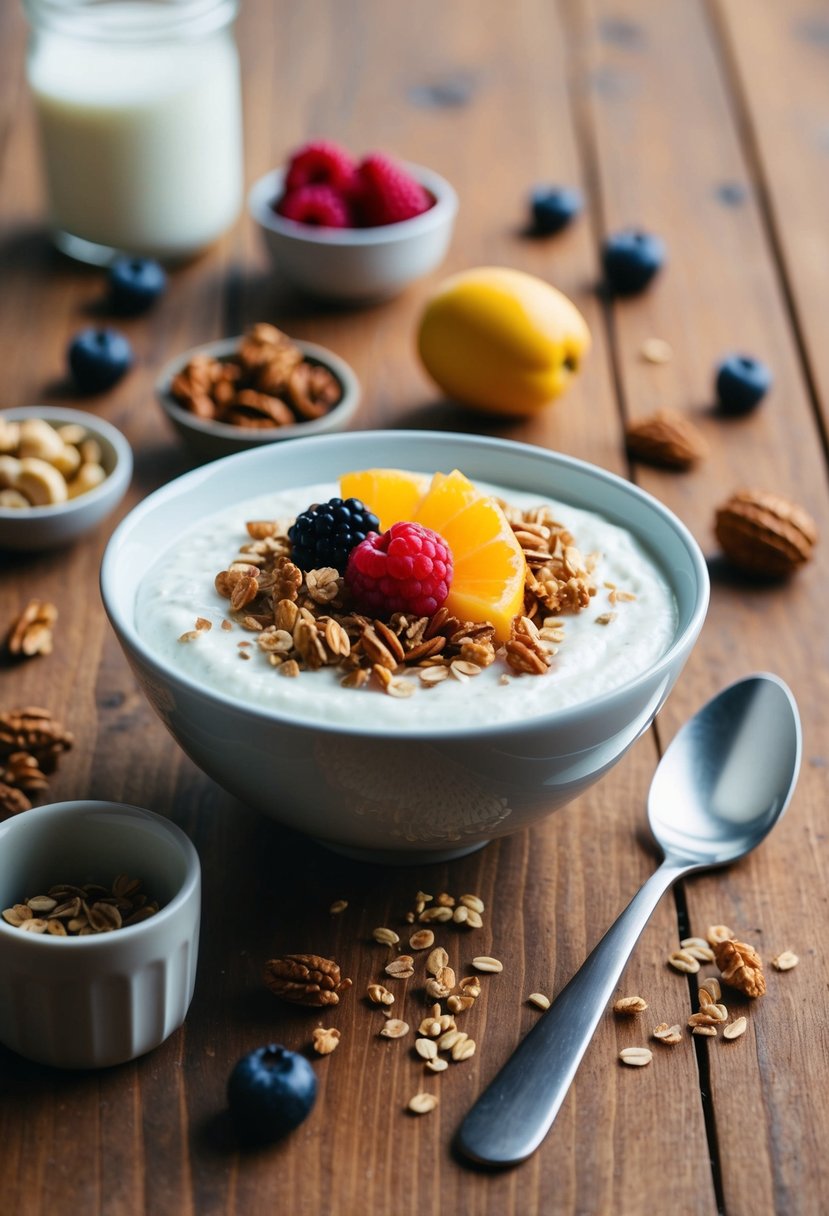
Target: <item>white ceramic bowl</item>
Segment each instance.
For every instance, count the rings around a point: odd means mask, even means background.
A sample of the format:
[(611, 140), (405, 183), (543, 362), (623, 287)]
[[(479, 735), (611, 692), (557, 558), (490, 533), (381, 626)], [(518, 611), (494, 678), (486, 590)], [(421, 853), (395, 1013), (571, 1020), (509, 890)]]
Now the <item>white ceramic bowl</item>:
[(102, 465), (108, 475), (100, 485), (70, 501), (54, 505), (25, 508), (0, 507), (0, 549), (31, 551), (63, 546), (72, 542), (95, 527), (118, 507), (129, 485), (133, 467), (132, 450), (127, 440), (117, 428), (90, 413), (59, 407), (32, 406), (2, 410), (2, 417), (9, 421), (20, 421), (27, 418), (40, 418), (55, 426), (71, 423), (83, 426), (102, 448)]
[(25, 932), (0, 919), (0, 1042), (27, 1058), (57, 1067), (88, 1068), (115, 1065), (140, 1056), (160, 1044), (183, 1023), (194, 989), (200, 921), (201, 877), (197, 852), (187, 836), (172, 822), (150, 811), (110, 802), (78, 801), (43, 806), (0, 823), (0, 909), (8, 908), (57, 884), (95, 882), (108, 886), (120, 872), (142, 880), (144, 891), (162, 905), (156, 914), (130, 927), (96, 935), (63, 937)]
[[(703, 555), (685, 527), (660, 503), (629, 483), (605, 471), (550, 451), (505, 441), (460, 435), (389, 431), (320, 438), (238, 456), (181, 477), (141, 503), (115, 531), (104, 558), (101, 583), (105, 608), (139, 681), (158, 714), (191, 758), (226, 789), (284, 824), (344, 850), (381, 860), (436, 860), (466, 852), (493, 837), (528, 826), (576, 796), (611, 767), (646, 728), (669, 693), (697, 637), (706, 612), (709, 584)], [(511, 724), (463, 725), (428, 733), (391, 726), (367, 729), (360, 724), (358, 692), (352, 721), (335, 726), (246, 703), (202, 686), (153, 652), (136, 628), (135, 605), (140, 580), (171, 541), (209, 514), (270, 490), (335, 480), (342, 471), (377, 466), (427, 470), (459, 468), (472, 478), (560, 499), (600, 513), (631, 530), (658, 559), (677, 601), (678, 626), (667, 652), (623, 686), (577, 705)]]
[(326, 348), (310, 342), (292, 339), (309, 361), (327, 368), (339, 382), (342, 392), (341, 400), (330, 410), (319, 418), (278, 427), (263, 429), (252, 429), (200, 418), (177, 402), (168, 391), (174, 377), (195, 355), (206, 355), (216, 359), (226, 358), (237, 351), (241, 338), (237, 336), (201, 345), (185, 352), (166, 364), (156, 382), (155, 391), (161, 407), (178, 433), (199, 458), (210, 460), (280, 441), (334, 432), (344, 429), (355, 415), (360, 399), (359, 381), (350, 366), (341, 358)]
[(282, 167), (267, 173), (254, 184), (248, 195), (248, 210), (262, 231), (277, 271), (296, 287), (313, 296), (354, 304), (390, 297), (400, 292), (405, 286), (435, 269), (445, 257), (451, 238), (458, 205), (457, 193), (443, 177), (426, 168), (408, 163), (403, 166), (435, 198), (434, 206), (420, 215), (400, 223), (364, 228), (330, 229), (301, 224), (277, 214), (272, 206), (282, 193), (285, 171)]

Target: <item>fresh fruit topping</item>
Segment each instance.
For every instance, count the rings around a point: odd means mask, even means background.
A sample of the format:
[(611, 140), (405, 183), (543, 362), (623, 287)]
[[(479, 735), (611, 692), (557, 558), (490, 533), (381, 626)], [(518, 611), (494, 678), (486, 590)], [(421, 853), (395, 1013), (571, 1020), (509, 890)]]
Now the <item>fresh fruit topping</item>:
[(286, 192), (310, 185), (327, 185), (337, 192), (348, 192), (353, 184), (356, 168), (355, 162), (347, 151), (333, 142), (321, 140), (310, 142), (298, 149), (290, 159), (285, 180), (285, 188)]
[(614, 293), (621, 295), (631, 295), (640, 292), (648, 285), (666, 260), (666, 247), (661, 237), (639, 230), (631, 229), (607, 236), (602, 249), (602, 263), (607, 284)]
[(246, 1139), (257, 1142), (274, 1140), (299, 1125), (310, 1113), (316, 1099), (317, 1079), (313, 1068), (306, 1058), (279, 1045), (269, 1045), (252, 1051), (237, 1062), (229, 1078), (227, 1090), (228, 1107), (235, 1122)]
[(276, 206), (277, 212), (287, 218), (310, 226), (336, 228), (350, 227), (350, 218), (348, 206), (343, 196), (327, 185), (306, 185), (286, 192)]
[(376, 532), (379, 527), (378, 518), (354, 497), (346, 499), (334, 498), (323, 504), (315, 504), (297, 517), (288, 533), (292, 546), (292, 558), (296, 565), (305, 571), (332, 566), (344, 574), (350, 551), (371, 532)]
[(78, 389), (85, 394), (103, 391), (113, 386), (131, 366), (133, 359), (132, 349), (126, 338), (116, 330), (91, 328), (80, 332), (72, 341), (68, 349), (68, 363), (71, 374)]
[(388, 617), (397, 612), (413, 613), (418, 616), (432, 616), (447, 598), (453, 574), (453, 559), (451, 550), (441, 536), (432, 530), (414, 522), (398, 522), (381, 535), (372, 532), (351, 552), (345, 574), (346, 582), (359, 607), (378, 616)]
[(374, 153), (364, 158), (358, 167), (357, 206), (365, 226), (377, 226), (400, 222), (414, 217), (428, 210), (432, 205), (432, 200), (424, 188), (404, 169), (389, 157), (379, 153)]
[(419, 523), (438, 532), (450, 547), (454, 561), (452, 584), (446, 599), (446, 608), (461, 620), (488, 621), (495, 625), (496, 637), (501, 642), (508, 641), (513, 618), (523, 610), (526, 564), (523, 552), (513, 530), (501, 509), (492, 497), (483, 494), (458, 470), (448, 474), (436, 473), (429, 491), (417, 508), (416, 517)]
[(120, 256), (113, 261), (108, 270), (109, 303), (112, 310), (122, 315), (136, 315), (147, 310), (164, 291), (167, 283), (166, 273), (158, 262), (149, 258)]
[(581, 193), (572, 187), (538, 186), (532, 193), (530, 201), (532, 220), (532, 232), (541, 235), (552, 235), (562, 230), (579, 215), (583, 207), (583, 199)]
[(770, 369), (757, 359), (739, 355), (730, 355), (719, 363), (716, 373), (716, 392), (718, 408), (725, 414), (738, 415), (748, 413), (758, 405), (771, 386), (773, 379)]
[(379, 518), (379, 531), (385, 531), (394, 523), (415, 518), (415, 509), (429, 488), (430, 478), (426, 475), (404, 470), (378, 468), (345, 473), (340, 479), (340, 490), (343, 498), (357, 497)]
[(581, 314), (567, 297), (539, 278), (511, 268), (481, 267), (455, 274), (444, 281), (427, 304), (419, 324), (418, 349), (425, 368), (447, 396), (461, 404), (492, 413), (527, 416), (544, 407), (566, 390), (590, 347), (590, 333)]

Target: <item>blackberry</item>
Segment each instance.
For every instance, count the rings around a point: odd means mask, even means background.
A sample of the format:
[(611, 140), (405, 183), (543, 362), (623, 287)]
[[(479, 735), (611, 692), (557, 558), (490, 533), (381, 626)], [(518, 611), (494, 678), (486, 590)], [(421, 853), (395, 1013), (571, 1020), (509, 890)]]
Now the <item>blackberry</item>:
[(379, 519), (357, 498), (333, 498), (326, 503), (313, 505), (297, 517), (288, 534), (292, 544), (292, 557), (297, 566), (306, 571), (323, 567), (333, 567), (344, 574), (350, 551), (363, 540), (370, 531), (379, 532)]

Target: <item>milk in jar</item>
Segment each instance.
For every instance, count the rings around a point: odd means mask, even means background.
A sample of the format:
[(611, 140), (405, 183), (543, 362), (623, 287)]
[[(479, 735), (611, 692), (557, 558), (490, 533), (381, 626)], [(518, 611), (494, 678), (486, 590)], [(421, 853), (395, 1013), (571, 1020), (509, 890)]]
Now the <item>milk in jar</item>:
[(187, 257), (206, 247), (233, 223), (240, 209), (243, 173), (239, 59), (232, 30), (238, 0), (24, 0), (32, 29), (27, 71), (40, 125), (50, 218), (56, 242), (64, 251), (83, 260), (106, 263), (115, 251), (173, 260)]

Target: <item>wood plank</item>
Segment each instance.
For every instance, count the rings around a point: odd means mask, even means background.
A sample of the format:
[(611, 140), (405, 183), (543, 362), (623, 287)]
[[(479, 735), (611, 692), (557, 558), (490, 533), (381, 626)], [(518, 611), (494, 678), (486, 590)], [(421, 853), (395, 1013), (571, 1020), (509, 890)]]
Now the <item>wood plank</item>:
[[(829, 10), (813, 0), (793, 0), (785, 5), (765, 4), (755, 5), (739, 0), (732, 4), (717, 0), (710, 6), (722, 42), (726, 69), (733, 74), (735, 91), (741, 99), (746, 132), (756, 164), (758, 196), (765, 207), (781, 259), (781, 267), (825, 429), (829, 424), (829, 356), (824, 339), (824, 321), (829, 312), (829, 245), (826, 240), (825, 213), (829, 190), (829, 102), (825, 83), (829, 66)], [(770, 71), (757, 71), (757, 64), (774, 65)]]
[[(710, 523), (715, 505), (741, 482), (774, 488), (805, 503), (827, 535), (826, 469), (774, 253), (766, 233), (729, 89), (704, 11), (699, 5), (629, 3), (622, 24), (613, 5), (596, 2), (582, 28), (588, 67), (597, 172), (607, 230), (635, 222), (660, 232), (669, 243), (671, 265), (645, 296), (614, 307), (616, 351), (626, 409), (635, 417), (661, 404), (683, 409), (701, 424), (712, 445), (712, 455), (699, 471), (684, 477), (637, 469), (637, 480), (678, 512), (713, 557)], [(712, 1044), (708, 1056), (722, 1192), (727, 1211), (772, 1210), (816, 1212), (829, 1203), (829, 1174), (813, 1143), (829, 1131), (825, 1106), (826, 1054), (814, 1040), (829, 977), (825, 961), (809, 953), (826, 925), (825, 863), (812, 845), (821, 835), (827, 720), (827, 638), (822, 607), (827, 591), (826, 562), (816, 561), (789, 585), (760, 587), (734, 577), (714, 559), (712, 608), (695, 656), (659, 720), (660, 736), (669, 739), (685, 716), (720, 686), (752, 669), (774, 669), (790, 683), (800, 703), (806, 739), (805, 764), (790, 814), (754, 858), (723, 874), (689, 882), (685, 891), (691, 930), (700, 934), (709, 923), (730, 923), (769, 958), (787, 945), (802, 949), (805, 964), (793, 973), (769, 976), (769, 995), (749, 1010), (734, 1000), (734, 1011), (751, 1015), (751, 1038), (734, 1044)], [(761, 353), (775, 370), (776, 388), (761, 411), (734, 425), (710, 413), (712, 364), (728, 347)], [(672, 363), (658, 369), (642, 363), (637, 354), (642, 339), (653, 334), (668, 339), (678, 353)], [(720, 186), (728, 181), (752, 185), (740, 208), (724, 203)], [(797, 1067), (810, 1071), (812, 1080), (788, 1083)]]

